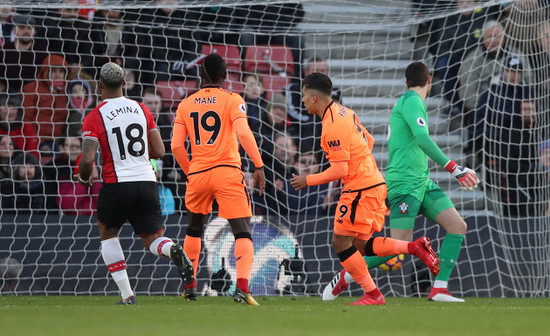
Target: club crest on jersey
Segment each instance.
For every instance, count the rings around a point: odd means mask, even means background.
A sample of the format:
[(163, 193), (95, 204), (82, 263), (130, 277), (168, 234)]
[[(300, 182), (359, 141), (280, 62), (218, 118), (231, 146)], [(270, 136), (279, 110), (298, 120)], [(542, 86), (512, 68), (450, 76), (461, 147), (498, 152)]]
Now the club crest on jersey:
[(426, 124), (425, 120), (421, 117), (419, 117), (418, 119), (417, 117), (417, 121), (416, 119), (418, 125), (422, 127), (425, 127), (426, 125)]
[(239, 109), (245, 114), (247, 113), (246, 103), (245, 105), (244, 103), (239, 105)]
[(406, 214), (408, 213), (408, 209), (409, 205), (404, 202), (403, 203), (399, 205), (401, 215), (402, 214)]
[(334, 140), (330, 141), (327, 141), (328, 147), (335, 151), (341, 150), (340, 140)]

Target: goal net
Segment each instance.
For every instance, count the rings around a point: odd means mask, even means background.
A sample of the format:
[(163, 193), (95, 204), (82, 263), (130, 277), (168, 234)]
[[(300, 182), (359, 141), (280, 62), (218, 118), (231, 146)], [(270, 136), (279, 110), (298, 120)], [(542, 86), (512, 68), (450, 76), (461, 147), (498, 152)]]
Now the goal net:
[[(215, 52), (225, 57), (228, 73), (224, 88), (242, 95), (247, 103), (247, 117), (266, 164), (267, 188), (262, 198), (251, 185), (254, 166), (243, 151), (243, 173), (249, 186), (254, 216), (250, 224), (256, 253), (250, 281), (254, 295), (318, 295), (341, 266), (331, 246), (333, 219), (342, 185), (336, 182), (296, 192), (288, 182), (292, 174), (313, 174), (329, 167), (319, 144), (320, 121), (306, 113), (301, 102), (301, 78), (311, 71), (327, 71), (334, 84), (333, 99), (354, 110), (365, 127), (376, 138), (373, 153), (383, 174), (387, 163), (388, 122), (392, 107), (406, 90), (404, 75), (408, 63), (422, 60), (432, 71), (433, 85), (426, 102), (431, 136), (448, 157), (475, 170), (483, 183), (473, 192), (463, 191), (449, 173), (430, 160), (430, 177), (446, 192), (468, 224), (468, 232), (456, 267), (451, 276), (449, 287), (457, 296), (538, 297), (550, 295), (550, 131), (550, 12), (547, 1), (355, 0), (249, 1), (107, 0), (25, 1), (0, 2), (0, 144), (1, 203), (0, 222), (0, 293), (5, 294), (117, 294), (117, 289), (101, 259), (95, 216), (102, 164), (98, 157), (94, 171), (98, 182), (90, 189), (81, 188), (72, 179), (80, 149), (82, 118), (102, 100), (98, 91), (98, 69), (108, 61), (118, 62), (126, 71), (125, 96), (143, 102), (154, 114), (168, 154), (153, 164), (158, 173), (166, 235), (181, 243), (186, 234), (185, 176), (170, 152), (171, 129), (178, 103), (201, 87), (198, 70), (204, 56)], [(198, 277), (198, 292), (204, 295), (224, 295), (234, 290), (236, 278), (233, 236), (226, 221), (218, 217), (216, 205), (205, 227)], [(139, 295), (173, 295), (182, 291), (181, 281), (167, 260), (159, 260), (146, 251), (127, 224), (120, 233), (132, 285)], [(385, 296), (426, 296), (433, 280), (427, 269), (407, 256), (398, 270), (372, 269), (371, 273)], [(419, 216), (413, 237), (430, 236), (437, 253), (446, 232), (430, 221)], [(353, 284), (345, 295), (361, 295), (361, 289)], [(389, 222), (380, 234), (389, 235)]]

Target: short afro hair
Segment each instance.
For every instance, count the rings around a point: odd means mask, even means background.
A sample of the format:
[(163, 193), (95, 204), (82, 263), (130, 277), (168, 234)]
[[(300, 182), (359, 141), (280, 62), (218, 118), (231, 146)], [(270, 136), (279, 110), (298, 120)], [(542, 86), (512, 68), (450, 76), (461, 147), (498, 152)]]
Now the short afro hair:
[(216, 54), (210, 54), (205, 57), (202, 63), (200, 74), (202, 79), (206, 79), (210, 83), (218, 83), (226, 78), (226, 70), (227, 66), (224, 60), (220, 55)]

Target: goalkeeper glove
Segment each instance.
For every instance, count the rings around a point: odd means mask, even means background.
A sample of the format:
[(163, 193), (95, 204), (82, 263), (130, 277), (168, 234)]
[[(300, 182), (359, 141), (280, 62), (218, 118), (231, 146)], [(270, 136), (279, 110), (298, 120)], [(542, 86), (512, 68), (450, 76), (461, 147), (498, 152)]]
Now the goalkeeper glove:
[(466, 167), (459, 166), (456, 162), (450, 160), (445, 166), (444, 168), (451, 173), (460, 184), (463, 190), (468, 190), (472, 191), (473, 189), (477, 187), (480, 181), (476, 175), (475, 171), (472, 170)]

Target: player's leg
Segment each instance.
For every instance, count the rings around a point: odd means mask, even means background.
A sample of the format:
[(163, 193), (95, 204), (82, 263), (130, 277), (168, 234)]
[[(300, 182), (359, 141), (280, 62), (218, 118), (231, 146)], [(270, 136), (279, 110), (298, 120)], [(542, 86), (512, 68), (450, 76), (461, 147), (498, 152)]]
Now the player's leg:
[(458, 213), (448, 196), (436, 185), (432, 182), (433, 184), (428, 191), (422, 205), (422, 212), (427, 217), (441, 226), (446, 230), (446, 234), (441, 245), (439, 253), (440, 265), (440, 272), (437, 276), (431, 291), (428, 297), (431, 301), (458, 302), (464, 302), (464, 300), (455, 297), (450, 294), (447, 289), (450, 275), (455, 266), (462, 247), (467, 227), (465, 222)]
[(233, 297), (236, 302), (251, 305), (259, 305), (250, 293), (249, 287), (249, 283), (254, 257), (254, 249), (249, 226), (252, 214), (250, 198), (242, 170), (230, 167), (219, 167), (214, 173), (218, 176), (217, 180), (224, 182), (219, 184), (215, 191), (215, 196), (219, 206), (219, 213), (220, 217), (228, 219), (229, 224), (235, 237), (235, 247), (234, 251), (236, 260), (236, 271), (237, 275), (236, 288)]
[(188, 211), (189, 224), (184, 241), (183, 248), (185, 252), (190, 259), (193, 265), (194, 275), (193, 283), (185, 285), (185, 290), (183, 297), (188, 300), (196, 300), (196, 290), (197, 286), (196, 281), (196, 276), (198, 269), (201, 247), (202, 249), (202, 235), (206, 218), (206, 214), (195, 213)]
[[(409, 242), (412, 241), (413, 231), (415, 219), (420, 210), (421, 204), (420, 198), (413, 195), (401, 194), (390, 198), (389, 197), (390, 217), (390, 234), (391, 238)], [(366, 256), (365, 259), (370, 269), (377, 267), (384, 263), (390, 259), (395, 257), (395, 255), (376, 255), (374, 256)]]
[[(367, 240), (371, 237), (373, 232), (382, 230), (386, 208), (384, 203), (387, 191), (385, 185), (373, 189), (351, 193), (342, 193), (338, 203), (334, 223), (333, 246), (339, 257), (344, 270), (362, 287), (366, 295), (354, 304), (384, 304), (385, 301), (373, 281), (361, 252), (357, 247), (363, 250)], [(332, 286), (332, 281), (323, 292), (323, 300), (332, 300), (347, 286)]]
[(345, 236), (334, 233), (332, 242), (333, 246), (338, 255), (341, 264), (346, 272), (350, 274), (353, 279), (361, 286), (365, 294), (357, 301), (351, 304), (358, 305), (372, 305), (385, 304), (385, 300), (375, 284), (369, 272), (366, 264), (361, 254), (354, 244), (356, 238), (353, 236)]
[[(410, 197), (406, 195), (399, 195), (390, 199), (390, 231), (392, 238), (410, 241), (412, 237), (412, 232), (416, 215), (420, 209), (421, 203), (416, 197)], [(354, 282), (352, 276), (346, 272), (338, 272), (327, 286), (323, 292), (323, 300), (332, 300), (344, 290), (350, 284)], [(364, 257), (369, 269), (377, 267), (389, 260), (395, 257), (395, 254), (386, 255), (385, 256), (362, 252), (367, 256)], [(393, 237), (397, 230), (402, 236), (398, 237)], [(383, 225), (384, 216), (378, 220), (382, 221), (379, 225)], [(359, 249), (364, 252), (364, 247)]]
[(131, 287), (126, 269), (125, 256), (119, 241), (118, 234), (120, 230), (120, 227), (108, 227), (100, 221), (98, 219), (98, 224), (101, 242), (101, 255), (107, 267), (121, 294), (121, 300), (118, 304), (135, 304), (135, 295)]
[(183, 245), (183, 249), (192, 262), (194, 271), (194, 280), (189, 284), (185, 284), (185, 290), (182, 297), (189, 301), (196, 300), (197, 296), (196, 291), (197, 286), (196, 279), (200, 257), (200, 253), (202, 245), (201, 241), (205, 223), (206, 217), (212, 210), (212, 205), (214, 198), (211, 188), (213, 183), (212, 175), (213, 169), (199, 174), (194, 174), (188, 178), (187, 187), (185, 197), (185, 204), (188, 210), (189, 223)]
[(182, 280), (186, 283), (191, 283), (193, 280), (193, 266), (181, 247), (174, 243), (172, 239), (163, 236), (164, 230), (159, 197), (158, 186), (156, 182), (143, 181), (129, 184), (126, 191), (131, 192), (131, 196), (126, 195), (125, 197), (132, 199), (130, 213), (128, 220), (133, 227), (136, 234), (140, 236), (145, 248), (158, 257), (170, 258), (175, 265)]
[(254, 249), (252, 240), (252, 236), (249, 229), (250, 217), (246, 217), (244, 218), (234, 218), (228, 220), (235, 238), (235, 246), (234, 253), (236, 260), (236, 270), (237, 276), (236, 287), (234, 295), (234, 300), (239, 303), (243, 303), (251, 305), (259, 305), (252, 296), (249, 289), (249, 284), (250, 276), (253, 264), (254, 254)]
[(433, 249), (429, 240), (427, 237), (421, 237), (412, 242), (385, 237), (374, 237), (366, 241), (364, 245), (357, 247), (362, 251), (364, 256), (393, 256), (403, 254), (411, 254), (421, 259), (430, 270), (433, 275), (437, 275), (439, 272), (439, 261), (437, 256)]
[(136, 304), (135, 295), (131, 287), (126, 269), (125, 256), (119, 241), (118, 235), (122, 226), (125, 222), (127, 218), (128, 199), (120, 197), (123, 192), (119, 184), (104, 184), (99, 195), (97, 210), (98, 221), (97, 221), (101, 243), (100, 251), (103, 259), (108, 269), (120, 292), (122, 300), (117, 304)]

